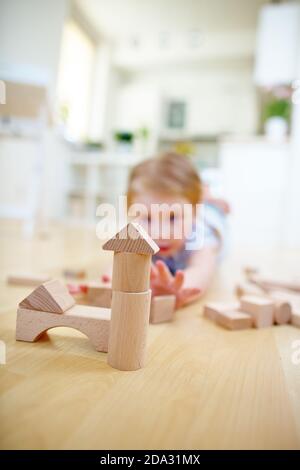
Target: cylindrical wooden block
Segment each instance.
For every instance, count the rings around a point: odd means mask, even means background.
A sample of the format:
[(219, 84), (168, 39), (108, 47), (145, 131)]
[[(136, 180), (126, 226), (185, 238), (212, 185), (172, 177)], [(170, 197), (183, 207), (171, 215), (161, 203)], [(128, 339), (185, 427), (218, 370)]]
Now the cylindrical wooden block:
[(113, 291), (131, 292), (144, 292), (148, 290), (150, 286), (151, 255), (138, 254), (134, 253), (116, 252), (114, 255), (113, 269), (112, 288)]
[(128, 293), (117, 291), (113, 291), (112, 297), (111, 318), (108, 351), (108, 364), (117, 369), (126, 371), (135, 370), (144, 367), (146, 344), (146, 339), (149, 322), (151, 295), (151, 290), (140, 293)]
[(275, 301), (274, 314), (275, 323), (280, 325), (289, 323), (291, 319), (292, 313), (292, 311), (290, 303), (286, 301), (282, 301), (279, 300)]

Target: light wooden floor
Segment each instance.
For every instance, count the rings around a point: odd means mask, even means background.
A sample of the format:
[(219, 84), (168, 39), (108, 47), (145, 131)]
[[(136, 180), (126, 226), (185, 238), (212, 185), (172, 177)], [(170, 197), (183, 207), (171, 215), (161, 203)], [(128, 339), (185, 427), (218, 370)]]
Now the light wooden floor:
[[(0, 252), (1, 268), (0, 338), (7, 345), (7, 364), (0, 366), (0, 424), (0, 447), (26, 449), (78, 448), (113, 449), (165, 449), (300, 448), (300, 366), (293, 365), (291, 359), (293, 340), (300, 339), (300, 330), (289, 326), (239, 332), (228, 332), (203, 319), (201, 302), (177, 312), (176, 319), (172, 324), (154, 325), (149, 327), (148, 356), (147, 368), (136, 372), (120, 372), (108, 367), (105, 354), (95, 352), (87, 339), (75, 330), (56, 329), (37, 344), (15, 342), (15, 319), (17, 304), (31, 289), (8, 287), (5, 283), (6, 274), (17, 269), (44, 270), (57, 277), (65, 267), (87, 267), (91, 277), (97, 276), (109, 261), (110, 254), (101, 253), (100, 244), (93, 232), (53, 227), (48, 238), (31, 240), (21, 238), (19, 225), (1, 222)], [(266, 266), (278, 272), (296, 273), (299, 266), (300, 253), (276, 250), (262, 253), (245, 252), (228, 255), (217, 276), (207, 298), (214, 299), (231, 299), (234, 280), (240, 277), (239, 271), (244, 262)]]

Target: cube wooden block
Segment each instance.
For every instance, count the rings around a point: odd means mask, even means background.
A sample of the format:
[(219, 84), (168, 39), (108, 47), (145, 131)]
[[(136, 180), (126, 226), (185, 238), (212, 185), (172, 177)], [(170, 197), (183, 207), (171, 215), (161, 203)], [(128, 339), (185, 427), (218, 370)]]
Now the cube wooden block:
[(234, 310), (235, 311), (220, 312), (216, 314), (216, 323), (228, 329), (233, 330), (240, 330), (245, 329), (252, 328), (253, 324), (253, 320), (252, 316), (246, 313)]
[(240, 310), (251, 315), (253, 318), (254, 326), (257, 328), (261, 328), (268, 327), (274, 324), (274, 302), (268, 298), (261, 297), (257, 296), (244, 296), (240, 298), (241, 305)]
[(234, 301), (236, 302), (210, 302), (204, 305), (203, 316), (213, 321), (216, 321), (216, 318), (218, 314), (230, 311), (238, 310), (240, 306), (240, 302)]
[(112, 297), (112, 291), (111, 286), (102, 286), (90, 284), (88, 284), (87, 287), (87, 293), (85, 299), (85, 300), (88, 305), (92, 305), (105, 308), (109, 308), (111, 307)]
[(152, 297), (151, 303), (150, 316), (150, 323), (154, 324), (172, 321), (174, 316), (176, 299), (174, 295), (164, 295), (162, 296), (158, 296)]

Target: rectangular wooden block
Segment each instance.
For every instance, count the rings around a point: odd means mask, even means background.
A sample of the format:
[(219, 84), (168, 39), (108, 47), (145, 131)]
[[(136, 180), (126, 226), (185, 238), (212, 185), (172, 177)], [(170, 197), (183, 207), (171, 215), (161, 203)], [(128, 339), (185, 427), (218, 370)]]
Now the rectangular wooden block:
[(51, 279), (49, 275), (48, 275), (29, 273), (14, 273), (16, 274), (12, 274), (7, 277), (7, 283), (11, 285), (29, 287), (35, 287), (46, 282)]
[(240, 298), (241, 305), (240, 310), (251, 315), (253, 318), (254, 326), (257, 328), (262, 328), (272, 326), (274, 323), (274, 302), (267, 297), (251, 296), (244, 296)]
[(151, 303), (150, 316), (150, 323), (154, 324), (172, 321), (174, 317), (176, 298), (172, 295), (164, 295), (162, 296), (158, 296), (152, 297)]
[(215, 321), (218, 314), (223, 312), (230, 311), (238, 310), (240, 306), (240, 304), (237, 300), (233, 302), (209, 302), (204, 305), (203, 316), (213, 321)]
[(109, 308), (111, 307), (112, 297), (112, 291), (111, 286), (103, 286), (88, 284), (87, 287), (87, 292), (85, 300), (88, 305), (92, 305), (100, 307)]
[(228, 311), (224, 312), (220, 312), (216, 314), (216, 323), (228, 329), (233, 330), (240, 330), (245, 329), (252, 328), (253, 324), (253, 320), (252, 316), (243, 312), (237, 311)]
[(235, 288), (235, 292), (237, 297), (240, 298), (243, 296), (249, 295), (262, 296), (260, 295), (265, 296), (265, 291), (258, 286), (249, 282), (238, 282)]

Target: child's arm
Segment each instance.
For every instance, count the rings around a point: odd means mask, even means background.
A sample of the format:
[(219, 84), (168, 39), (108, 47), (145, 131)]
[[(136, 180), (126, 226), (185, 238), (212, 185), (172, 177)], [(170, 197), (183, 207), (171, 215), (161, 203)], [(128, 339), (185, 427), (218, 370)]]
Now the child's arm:
[(205, 293), (211, 281), (216, 265), (218, 251), (218, 247), (206, 247), (194, 253), (188, 266), (185, 270), (178, 270), (174, 277), (170, 272), (164, 261), (158, 261), (152, 266), (151, 281), (151, 286), (153, 295), (163, 295), (172, 294), (176, 296), (176, 305), (178, 308), (196, 300)]

